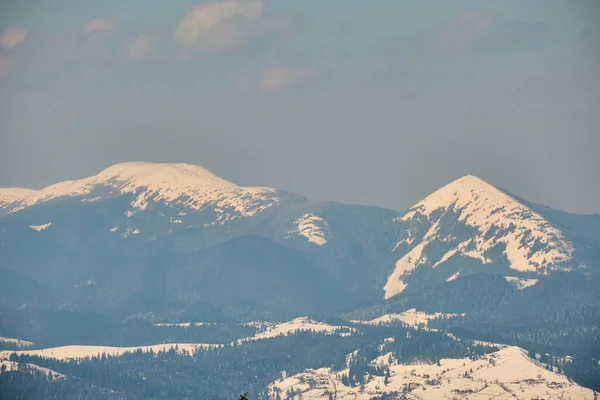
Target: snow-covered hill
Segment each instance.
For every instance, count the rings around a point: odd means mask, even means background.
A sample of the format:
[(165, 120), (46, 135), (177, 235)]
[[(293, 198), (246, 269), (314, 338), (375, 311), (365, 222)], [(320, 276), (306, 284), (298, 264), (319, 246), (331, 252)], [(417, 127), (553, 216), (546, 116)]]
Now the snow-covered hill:
[(25, 363), (22, 365), (16, 362), (7, 360), (0, 360), (0, 373), (15, 371), (21, 371), (25, 373), (30, 373), (33, 371), (40, 372), (44, 374), (48, 377), (50, 381), (55, 381), (59, 380), (66, 379), (66, 376), (55, 371), (47, 368), (41, 367), (35, 364), (29, 363)]
[(409, 326), (415, 326), (422, 325), (423, 327), (427, 327), (428, 321), (439, 318), (453, 318), (459, 316), (458, 314), (439, 313), (429, 314), (417, 310), (414, 308), (404, 312), (395, 314), (386, 314), (376, 318), (366, 321), (352, 320), (353, 323), (372, 325), (381, 325), (390, 324), (399, 321)]
[[(12, 354), (34, 356), (63, 360), (95, 357), (104, 354), (108, 356), (117, 356), (138, 351), (147, 352), (165, 352), (176, 349), (180, 355), (183, 351), (193, 355), (198, 349), (217, 348), (224, 346), (220, 344), (190, 343), (165, 343), (152, 345), (127, 347), (89, 345), (72, 345), (30, 350), (0, 350), (0, 361), (9, 359)], [(345, 326), (338, 326), (314, 320), (308, 317), (300, 317), (293, 320), (279, 323), (259, 322), (247, 323), (258, 327), (256, 335), (236, 340), (235, 344), (239, 345), (245, 342), (270, 339), (280, 336), (294, 335), (303, 332), (321, 333), (343, 337), (357, 332), (356, 329)], [(175, 324), (165, 323), (155, 324), (155, 326), (188, 328), (194, 326), (211, 325), (211, 323), (188, 322)], [(16, 339), (0, 338), (1, 340), (17, 343), (19, 347), (30, 347), (33, 343)]]
[(168, 344), (162, 344), (145, 346), (127, 347), (104, 346), (90, 345), (72, 345), (36, 350), (6, 351), (0, 351), (0, 360), (9, 358), (11, 354), (35, 356), (62, 360), (98, 357), (104, 354), (108, 356), (117, 356), (138, 351), (147, 352), (165, 352), (176, 349), (180, 353), (184, 351), (191, 355), (199, 349), (203, 349), (221, 346), (212, 344), (178, 343), (170, 343)]
[(580, 266), (574, 260), (575, 246), (558, 227), (544, 217), (505, 192), (474, 176), (465, 176), (438, 190), (410, 209), (396, 221), (402, 231), (394, 252), (400, 256), (384, 287), (386, 299), (404, 291), (409, 283), (411, 275), (421, 268), (439, 271), (439, 281), (451, 281), (469, 272), (464, 266), (477, 265), (480, 272), (507, 272), (507, 275), (520, 274), (516, 278), (548, 274), (554, 271), (569, 271)]
[(388, 398), (421, 399), (442, 399), (446, 398), (459, 399), (536, 399), (567, 398), (592, 400), (596, 398), (592, 390), (577, 385), (564, 376), (548, 370), (542, 365), (527, 357), (526, 352), (517, 347), (507, 347), (496, 352), (474, 359), (442, 359), (439, 364), (418, 363), (414, 364), (398, 364), (393, 358), (392, 354), (383, 354), (372, 361), (372, 364), (389, 369), (389, 379), (384, 376), (367, 376), (364, 387), (358, 386), (351, 387), (343, 384), (341, 377), (348, 374), (349, 370), (334, 371), (330, 368), (314, 369), (273, 382), (270, 387), (270, 392), (274, 397), (278, 392), (283, 399), (292, 389), (297, 397), (301, 393), (303, 399), (324, 400), (333, 398), (341, 400), (359, 399), (364, 400), (379, 398), (385, 394), (394, 395)]

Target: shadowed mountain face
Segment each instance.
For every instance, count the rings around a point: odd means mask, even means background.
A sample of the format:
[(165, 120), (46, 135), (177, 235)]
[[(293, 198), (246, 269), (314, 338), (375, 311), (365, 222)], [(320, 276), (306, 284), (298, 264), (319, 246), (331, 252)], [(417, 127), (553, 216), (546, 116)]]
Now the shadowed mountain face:
[[(0, 291), (0, 304), (6, 311), (26, 307), (54, 310), (110, 312), (122, 315), (150, 315), (154, 318), (190, 315), (200, 318), (275, 319), (314, 313), (338, 313), (391, 299), (380, 304), (397, 309), (417, 303), (424, 308), (437, 308), (452, 304), (463, 279), (484, 275), (482, 285), (467, 283), (467, 287), (489, 288), (477, 295), (488, 305), (528, 293), (541, 301), (549, 294), (544, 288), (563, 276), (565, 282), (596, 279), (600, 268), (600, 217), (571, 215), (523, 201), (477, 178), (468, 175), (444, 187), (403, 213), (371, 207), (312, 201), (302, 196), (268, 188), (245, 188), (226, 181), (199, 167), (183, 164), (124, 163), (109, 168), (94, 177), (62, 183), (37, 191), (22, 189), (0, 189), (0, 277), (7, 290)], [(597, 295), (585, 292), (577, 296), (581, 303), (596, 304)], [(419, 293), (432, 293), (428, 300)]]

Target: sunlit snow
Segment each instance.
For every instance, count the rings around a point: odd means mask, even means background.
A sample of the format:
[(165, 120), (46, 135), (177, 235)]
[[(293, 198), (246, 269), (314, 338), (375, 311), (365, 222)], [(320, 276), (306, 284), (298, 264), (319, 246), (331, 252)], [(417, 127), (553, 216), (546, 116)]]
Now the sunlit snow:
[[(549, 268), (561, 262), (570, 260), (574, 251), (572, 245), (566, 241), (562, 233), (541, 216), (508, 195), (493, 186), (474, 176), (465, 176), (435, 192), (412, 208), (402, 219), (406, 221), (417, 213), (429, 217), (436, 210), (453, 210), (459, 214), (458, 220), (478, 230), (479, 234), (473, 240), (480, 258), (485, 259), (484, 252), (499, 243), (504, 243), (507, 247), (505, 253), (512, 269), (519, 271), (533, 271)], [(498, 238), (494, 235), (486, 241), (485, 236), (491, 228), (507, 229), (506, 233)], [(530, 254), (529, 247), (535, 243), (545, 244), (542, 248)], [(521, 241), (528, 245), (521, 248)]]
[(504, 276), (504, 278), (516, 288), (519, 290), (523, 290), (524, 289), (535, 285), (538, 281), (538, 279), (524, 279), (516, 277), (508, 276)]
[(310, 213), (306, 213), (295, 221), (296, 229), (289, 233), (295, 233), (306, 238), (310, 242), (322, 246), (328, 242), (327, 238), (329, 234), (329, 227), (327, 222), (322, 218)]
[[(8, 359), (12, 353), (59, 359), (73, 359), (97, 356), (103, 354), (110, 356), (117, 356), (122, 354), (139, 350), (143, 352), (154, 351), (152, 352), (166, 351), (177, 348), (180, 353), (184, 350), (190, 354), (201, 348), (220, 347), (220, 344), (174, 343), (147, 346), (123, 347), (84, 345), (74, 345), (35, 350), (24, 350), (14, 351), (10, 350), (0, 351), (0, 359)], [(326, 323), (315, 321), (307, 317), (301, 317), (294, 320), (282, 323), (253, 323), (261, 329), (256, 335), (238, 340), (236, 343), (273, 338), (281, 335), (285, 336), (304, 331), (318, 332), (328, 334), (333, 334), (337, 333), (341, 336), (347, 336), (356, 331), (350, 327), (330, 325)], [(175, 326), (180, 327), (201, 326), (210, 323), (199, 323), (186, 322), (182, 323), (158, 323), (154, 326)], [(336, 331), (343, 330), (341, 333)]]
[[(440, 318), (451, 318), (458, 317), (460, 314), (440, 313), (428, 314), (417, 310), (413, 308), (402, 313), (394, 314), (387, 314), (377, 318), (367, 321), (352, 321), (350, 322), (373, 325), (388, 324), (398, 321), (400, 321), (410, 326), (419, 325), (427, 325), (430, 320)], [(466, 314), (462, 314), (459, 316), (463, 316)]]
[(33, 225), (29, 227), (39, 232), (43, 230), (45, 230), (49, 228), (52, 224), (52, 222), (41, 225)]
[(202, 167), (186, 164), (165, 164), (138, 162), (129, 162), (115, 165), (104, 170), (97, 175), (85, 179), (62, 182), (37, 191), (25, 189), (0, 189), (0, 206), (11, 206), (10, 211), (15, 212), (37, 203), (47, 201), (64, 196), (79, 196), (86, 200), (98, 200), (98, 196), (86, 197), (99, 188), (108, 188), (110, 195), (121, 194), (134, 194), (135, 197), (131, 204), (133, 210), (128, 211), (127, 216), (131, 216), (138, 210), (145, 210), (151, 202), (161, 201), (171, 205), (176, 204), (195, 210), (200, 210), (210, 205), (222, 209), (223, 214), (245, 217), (255, 215), (279, 201), (275, 189), (252, 187), (244, 188), (222, 179)]
[[(550, 371), (543, 365), (529, 358), (523, 350), (517, 347), (507, 347), (498, 351), (473, 360), (468, 358), (456, 359), (442, 359), (439, 366), (434, 363), (398, 364), (391, 353), (385, 354), (374, 359), (372, 363), (389, 369), (390, 376), (386, 385), (384, 376), (365, 376), (366, 382), (364, 386), (349, 387), (342, 383), (341, 376), (349, 374), (349, 369), (334, 371), (330, 368), (309, 369), (292, 376), (282, 373), (282, 377), (269, 386), (270, 395), (280, 392), (282, 397), (293, 388), (296, 393), (302, 393), (302, 398), (307, 399), (369, 400), (387, 394), (398, 393), (394, 398), (429, 400), (444, 399), (534, 399), (565, 398), (594, 400), (594, 391), (577, 385), (564, 376)], [(406, 393), (404, 397), (400, 397), (402, 393)]]
[(446, 282), (450, 282), (457, 279), (461, 273), (457, 272), (454, 274), (446, 280)]
[[(569, 270), (563, 264), (571, 260), (574, 253), (573, 245), (567, 241), (562, 232), (551, 224), (540, 215), (502, 191), (474, 176), (466, 176), (449, 184), (435, 192), (409, 210), (399, 221), (407, 222), (417, 218), (425, 219), (431, 222), (432, 226), (420, 242), (398, 261), (384, 288), (386, 299), (402, 292), (407, 286), (401, 278), (422, 264), (426, 264), (433, 268), (438, 267), (456, 255), (477, 259), (485, 265), (493, 262), (485, 252), (499, 245), (505, 246), (503, 254), (512, 270), (523, 272), (533, 272), (544, 274), (551, 270), (562, 269)], [(452, 242), (455, 237), (440, 237), (439, 232), (440, 216), (449, 212), (456, 213), (458, 221), (475, 230), (473, 237), (458, 243), (436, 260), (426, 260), (421, 255), (428, 245), (434, 242)], [(395, 247), (403, 243), (408, 243), (408, 239), (402, 238)], [(411, 232), (407, 232), (412, 243)]]
[[(24, 363), (23, 368), (24, 371), (35, 370), (42, 372), (48, 376), (49, 376), (52, 381), (64, 379), (67, 377), (65, 375), (61, 374), (56, 371), (30, 363)], [(18, 371), (20, 370), (18, 362), (11, 361), (7, 360), (0, 360), (0, 371), (2, 370), (1, 367), (5, 367), (5, 372)]]
[(7, 343), (14, 344), (18, 347), (28, 347), (32, 345), (33, 345), (33, 343), (29, 341), (13, 338), (9, 338), (0, 336), (0, 343)]
[(86, 345), (71, 345), (38, 350), (8, 351), (0, 351), (0, 359), (8, 359), (12, 353), (58, 359), (75, 359), (98, 356), (105, 354), (108, 356), (116, 356), (137, 351), (147, 352), (151, 351), (155, 352), (167, 351), (177, 348), (178, 353), (184, 351), (193, 354), (198, 348), (209, 348), (221, 345), (209, 344), (171, 343), (167, 344), (162, 344), (147, 346), (125, 347), (102, 346)]

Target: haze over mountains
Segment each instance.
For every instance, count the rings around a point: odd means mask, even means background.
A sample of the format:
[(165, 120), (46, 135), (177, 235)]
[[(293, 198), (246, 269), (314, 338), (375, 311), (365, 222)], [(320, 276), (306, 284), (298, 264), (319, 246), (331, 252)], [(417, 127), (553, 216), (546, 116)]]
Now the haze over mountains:
[(181, 164), (122, 163), (113, 166), (90, 178), (59, 183), (38, 191), (26, 189), (0, 189), (3, 273), (22, 285), (40, 287), (32, 292), (20, 290), (20, 299), (3, 295), (4, 307), (34, 306), (40, 290), (47, 292), (42, 304), (57, 310), (146, 312), (161, 313), (183, 310), (208, 302), (215, 308), (245, 308), (253, 297), (257, 312), (296, 316), (318, 311), (339, 311), (478, 274), (500, 275), (519, 291), (565, 273), (596, 277), (600, 268), (598, 257), (600, 245), (600, 217), (570, 215), (527, 203), (476, 177), (469, 175), (454, 181), (404, 212), (318, 201), (275, 189), (239, 187), (198, 166)]
[[(232, 343), (253, 335), (275, 340), (268, 330), (275, 322), (308, 321), (307, 315), (346, 329), (344, 334), (326, 338), (308, 338), (320, 344), (331, 341), (349, 352), (355, 349), (342, 344), (347, 338), (356, 346), (374, 346), (395, 330), (376, 325), (404, 324), (407, 315), (421, 315), (426, 331), (446, 332), (435, 338), (413, 331), (417, 343), (466, 347), (444, 353), (425, 346), (435, 357), (464, 356), (472, 350), (463, 340), (477, 339), (517, 345), (540, 354), (571, 354), (593, 364), (600, 356), (600, 293), (600, 215), (572, 215), (525, 201), (476, 177), (467, 175), (441, 188), (407, 210), (401, 211), (307, 199), (301, 195), (264, 187), (239, 187), (198, 166), (181, 164), (125, 163), (112, 166), (89, 178), (58, 183), (40, 190), (14, 188), (0, 189), (0, 335), (34, 343), (39, 348), (70, 345), (147, 346), (176, 342), (203, 344)], [(296, 373), (340, 356), (337, 351), (322, 349), (318, 359), (294, 366)], [(371, 394), (379, 393), (375, 381), (367, 379)], [(402, 357), (402, 341), (397, 339), (396, 357)], [(367, 363), (383, 354), (368, 351)], [(269, 369), (265, 382), (274, 382)], [(54, 364), (31, 364), (54, 369)], [(584, 372), (594, 374), (594, 366)]]

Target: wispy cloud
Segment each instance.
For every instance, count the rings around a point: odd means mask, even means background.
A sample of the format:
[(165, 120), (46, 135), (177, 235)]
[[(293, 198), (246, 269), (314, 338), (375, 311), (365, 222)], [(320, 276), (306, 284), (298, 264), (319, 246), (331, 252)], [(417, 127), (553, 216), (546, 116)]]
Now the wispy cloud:
[(115, 19), (111, 17), (102, 17), (93, 19), (87, 23), (83, 27), (83, 32), (86, 34), (90, 34), (95, 32), (99, 32), (111, 30), (115, 27)]
[(26, 39), (28, 32), (27, 30), (18, 28), (9, 28), (4, 31), (0, 37), (0, 45), (5, 49), (10, 49), (15, 47), (22, 43)]
[(146, 34), (139, 34), (139, 35), (127, 41), (124, 47), (123, 52), (123, 57), (128, 61), (132, 62), (136, 62), (141, 61), (150, 57), (154, 54), (158, 46), (158, 41), (154, 38)]
[(307, 65), (299, 66), (285, 66), (281, 65), (266, 69), (261, 73), (257, 84), (257, 88), (262, 91), (268, 93), (272, 93), (280, 91), (285, 88), (289, 87), (313, 80), (317, 78), (319, 74), (318, 70), (315, 67)]
[(225, 0), (206, 3), (195, 7), (188, 10), (176, 29), (174, 37), (183, 52), (196, 51), (214, 51), (230, 49), (237, 47), (256, 36), (274, 29), (280, 28), (281, 24), (276, 20), (267, 19), (263, 17), (265, 2), (261, 0)]

